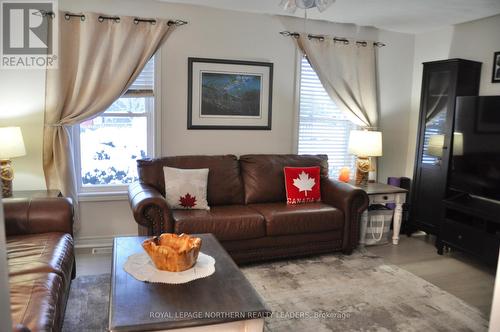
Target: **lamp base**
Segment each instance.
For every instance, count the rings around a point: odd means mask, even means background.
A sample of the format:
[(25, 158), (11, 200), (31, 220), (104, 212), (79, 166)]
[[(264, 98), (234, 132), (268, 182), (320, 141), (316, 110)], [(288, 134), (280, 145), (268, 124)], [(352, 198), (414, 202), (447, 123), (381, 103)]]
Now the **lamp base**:
[(356, 179), (355, 184), (363, 186), (367, 184), (368, 182), (368, 176), (370, 169), (370, 159), (366, 157), (358, 157), (356, 161)]
[(2, 184), (2, 197), (5, 198), (12, 197), (12, 183), (14, 176), (14, 171), (12, 167), (11, 162), (10, 160), (0, 160), (0, 177)]

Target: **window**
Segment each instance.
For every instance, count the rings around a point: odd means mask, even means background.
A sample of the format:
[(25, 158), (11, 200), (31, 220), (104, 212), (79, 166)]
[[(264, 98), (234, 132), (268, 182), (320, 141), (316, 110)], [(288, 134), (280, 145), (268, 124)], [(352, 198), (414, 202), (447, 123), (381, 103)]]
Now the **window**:
[(327, 154), (329, 159), (329, 176), (337, 179), (340, 168), (347, 166), (353, 171), (355, 168), (355, 156), (348, 153), (348, 145), (349, 135), (351, 130), (359, 129), (359, 127), (347, 119), (344, 113), (338, 108), (325, 91), (318, 77), (308, 62), (306, 58), (302, 58), (301, 65), (300, 100), (299, 118), (298, 151), (299, 154)]
[(106, 191), (123, 191), (126, 185), (138, 180), (136, 161), (153, 155), (154, 135), (154, 106), (155, 102), (154, 89), (154, 58), (152, 58), (125, 94), (117, 100), (101, 115), (76, 126), (75, 131), (77, 177), (79, 192)]

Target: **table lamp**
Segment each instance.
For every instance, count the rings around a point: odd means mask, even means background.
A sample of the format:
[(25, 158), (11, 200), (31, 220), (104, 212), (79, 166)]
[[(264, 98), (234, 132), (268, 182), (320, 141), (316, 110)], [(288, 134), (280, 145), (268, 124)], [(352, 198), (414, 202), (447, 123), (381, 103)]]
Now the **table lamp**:
[[(430, 136), (428, 141), (427, 154), (434, 157), (441, 158), (443, 157), (443, 151), (444, 147), (445, 135), (441, 134), (436, 134)], [(454, 156), (459, 156), (463, 155), (463, 133), (459, 132), (453, 132), (453, 140), (452, 151)]]
[(452, 152), (453, 156), (462, 156), (464, 152), (463, 153), (463, 148), (464, 142), (463, 133), (459, 132), (454, 132), (453, 135), (453, 148)]
[(350, 132), (348, 151), (352, 154), (357, 156), (356, 165), (356, 185), (366, 185), (368, 181), (368, 172), (373, 169), (370, 161), (370, 157), (382, 156), (382, 133), (378, 131), (354, 130)]
[(10, 159), (26, 155), (26, 152), (20, 127), (0, 127), (0, 176), (2, 183), (2, 191), (3, 197), (12, 197), (12, 181), (14, 177), (14, 171)]
[(441, 158), (443, 155), (443, 149), (445, 136), (441, 134), (434, 134), (436, 135), (431, 135), (429, 138), (427, 150), (427, 154), (434, 157)]

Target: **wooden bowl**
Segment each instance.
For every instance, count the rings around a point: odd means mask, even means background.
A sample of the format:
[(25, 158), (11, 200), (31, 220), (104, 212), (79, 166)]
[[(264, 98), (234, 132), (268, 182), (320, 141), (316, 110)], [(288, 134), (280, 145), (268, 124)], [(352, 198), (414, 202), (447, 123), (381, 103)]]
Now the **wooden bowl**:
[(179, 235), (175, 234), (165, 233), (150, 239), (145, 240), (142, 244), (143, 248), (147, 252), (157, 269), (172, 272), (179, 272), (187, 270), (194, 266), (197, 260), (202, 243), (202, 239), (183, 234)]

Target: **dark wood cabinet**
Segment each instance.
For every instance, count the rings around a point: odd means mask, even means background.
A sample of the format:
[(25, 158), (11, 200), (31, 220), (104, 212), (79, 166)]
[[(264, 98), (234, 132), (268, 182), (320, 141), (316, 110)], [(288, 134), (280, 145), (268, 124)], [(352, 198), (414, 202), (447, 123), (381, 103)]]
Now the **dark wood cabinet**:
[(411, 198), (410, 226), (406, 229), (408, 234), (416, 230), (420, 230), (437, 235), (439, 231), (443, 212), (443, 200), (446, 195), (448, 170), (450, 155), (450, 144), (452, 137), (455, 105), (457, 96), (473, 96), (478, 95), (480, 78), (481, 63), (462, 59), (451, 59), (447, 60), (424, 63), (417, 145), (413, 181), (413, 188)]
[(474, 256), (484, 262), (490, 265), (496, 265), (498, 258), (500, 243), (500, 204), (490, 201), (474, 197), (461, 193), (444, 200), (444, 208), (442, 229), (437, 241), (438, 254), (443, 254), (443, 250), (445, 246), (465, 252)]

